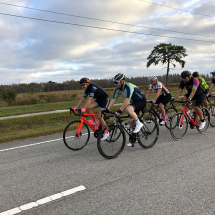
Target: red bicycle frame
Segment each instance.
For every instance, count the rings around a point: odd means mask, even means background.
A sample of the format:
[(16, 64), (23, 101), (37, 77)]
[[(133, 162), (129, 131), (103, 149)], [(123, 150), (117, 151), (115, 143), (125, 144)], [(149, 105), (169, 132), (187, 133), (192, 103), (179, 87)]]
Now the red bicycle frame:
[(93, 131), (94, 132), (96, 132), (95, 128), (91, 125), (89, 123), (85, 117), (86, 116), (94, 116), (98, 114), (82, 114), (81, 117), (80, 122), (78, 126), (76, 131), (76, 135), (77, 137), (81, 135), (80, 134), (82, 127), (84, 121)]

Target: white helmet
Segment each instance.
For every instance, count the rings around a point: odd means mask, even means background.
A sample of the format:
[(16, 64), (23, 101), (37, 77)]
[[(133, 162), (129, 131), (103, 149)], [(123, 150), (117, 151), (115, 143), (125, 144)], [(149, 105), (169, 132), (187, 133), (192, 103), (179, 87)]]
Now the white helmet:
[(118, 73), (113, 79), (113, 81), (120, 82), (120, 81), (125, 79), (125, 78), (124, 74), (120, 73)]
[(151, 81), (157, 80), (157, 77), (155, 76), (150, 76), (149, 75), (148, 80)]

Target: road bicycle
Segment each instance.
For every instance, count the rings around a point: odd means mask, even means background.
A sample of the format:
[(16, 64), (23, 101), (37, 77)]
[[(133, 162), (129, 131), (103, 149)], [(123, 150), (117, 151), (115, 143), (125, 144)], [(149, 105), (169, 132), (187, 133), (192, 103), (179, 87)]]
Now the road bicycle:
[(191, 129), (195, 128), (195, 126), (199, 133), (203, 133), (207, 131), (209, 127), (210, 123), (210, 114), (207, 108), (203, 107), (201, 109), (203, 113), (204, 120), (206, 121), (205, 127), (203, 129), (199, 129), (199, 125), (201, 124), (201, 121), (195, 110), (189, 114), (186, 109), (186, 107), (191, 108), (194, 106), (194, 102), (193, 105), (189, 105), (187, 101), (173, 101), (182, 104), (182, 112), (177, 112), (172, 118), (170, 125), (170, 132), (173, 138), (177, 140), (180, 140), (184, 138), (187, 132), (188, 126), (189, 123)]
[[(170, 129), (170, 123), (173, 116), (177, 111), (176, 107), (174, 105), (170, 107), (167, 108), (165, 104), (164, 108), (166, 113), (166, 122), (165, 124), (166, 128)], [(151, 116), (158, 120), (159, 122), (163, 119), (160, 118), (160, 114), (162, 114), (158, 112), (152, 102), (153, 101), (147, 101), (148, 104), (149, 102), (149, 108), (148, 113), (149, 111), (149, 116)]]
[[(209, 113), (210, 111), (211, 118), (210, 125), (213, 127), (215, 127), (215, 104), (212, 104), (210, 100), (208, 99), (212, 97), (207, 97), (207, 100), (209, 104), (208, 107)], [(214, 98), (215, 96), (211, 96)]]
[[(98, 114), (86, 114), (81, 112), (81, 109), (75, 109), (79, 112), (77, 113), (76, 114), (74, 110), (70, 108), (70, 115), (72, 111), (72, 113), (77, 116), (81, 116), (80, 120), (76, 120), (69, 123), (66, 127), (63, 133), (63, 140), (65, 145), (70, 149), (75, 151), (84, 148), (87, 144), (90, 138), (90, 133), (94, 133), (94, 137), (97, 138), (98, 136), (99, 130), (100, 128), (101, 127), (96, 124), (93, 125), (89, 123), (86, 117), (91, 116), (95, 116)], [(90, 128), (92, 131), (94, 132), (90, 132)]]
[[(109, 123), (103, 128), (99, 131), (99, 135), (97, 141), (98, 150), (102, 156), (108, 159), (112, 159), (117, 157), (123, 150), (125, 146), (126, 140), (126, 133), (128, 134), (129, 138), (129, 142), (134, 146), (135, 143), (138, 142), (140, 146), (146, 149), (151, 148), (157, 141), (159, 134), (159, 127), (156, 120), (152, 117), (147, 116), (147, 117), (142, 118), (145, 113), (143, 110), (143, 114), (139, 117), (139, 119), (143, 124), (143, 126), (138, 133), (132, 133), (130, 126), (127, 125), (123, 123), (123, 119), (128, 118), (128, 116), (122, 116), (118, 117), (115, 112), (109, 112), (112, 116), (106, 116), (106, 118), (114, 117), (114, 121), (113, 123)], [(104, 141), (101, 140), (105, 129), (109, 130), (109, 137)]]

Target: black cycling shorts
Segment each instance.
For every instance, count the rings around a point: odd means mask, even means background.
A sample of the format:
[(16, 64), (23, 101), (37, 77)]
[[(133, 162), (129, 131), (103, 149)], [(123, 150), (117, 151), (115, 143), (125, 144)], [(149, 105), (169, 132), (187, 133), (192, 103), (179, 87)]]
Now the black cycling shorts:
[[(194, 98), (193, 96), (192, 101), (195, 100), (195, 106), (199, 107), (202, 106), (203, 103), (206, 97), (206, 94), (202, 93), (204, 94), (194, 95)], [(188, 99), (191, 93), (188, 93), (183, 96), (186, 97)]]
[(169, 102), (171, 101), (171, 94), (166, 94), (168, 95), (163, 96), (165, 95), (160, 95), (157, 99), (155, 104), (158, 104), (158, 106), (161, 102), (164, 106), (165, 105)]
[(104, 109), (108, 108), (110, 101), (110, 99), (108, 98), (104, 98), (102, 99), (98, 99), (93, 102), (98, 106), (96, 107), (100, 107), (101, 110), (106, 110)]
[[(138, 116), (140, 111), (141, 111), (146, 107), (147, 101), (145, 97), (144, 99), (142, 99), (131, 104), (131, 105), (134, 109), (134, 111), (137, 115)], [(131, 118), (130, 115), (129, 118)]]

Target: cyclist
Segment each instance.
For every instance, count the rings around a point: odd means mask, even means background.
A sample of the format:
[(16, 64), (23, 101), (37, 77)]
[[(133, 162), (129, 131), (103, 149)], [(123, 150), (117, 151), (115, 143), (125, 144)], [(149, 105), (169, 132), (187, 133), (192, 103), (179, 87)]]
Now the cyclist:
[(162, 114), (162, 119), (161, 119), (159, 124), (162, 125), (164, 125), (166, 121), (165, 111), (164, 107), (171, 99), (171, 95), (169, 91), (164, 85), (162, 82), (158, 81), (158, 78), (155, 76), (150, 76), (148, 79), (150, 82), (149, 88), (147, 93), (146, 95), (146, 99), (148, 98), (152, 91), (153, 88), (156, 92), (156, 95), (152, 102), (157, 110)]
[[(124, 74), (120, 73), (118, 73), (113, 79), (116, 89), (114, 93), (113, 98), (110, 102), (108, 109), (110, 109), (114, 104), (119, 96), (120, 95), (124, 97), (125, 99), (121, 107), (116, 111), (116, 115), (119, 116), (121, 115), (124, 109), (125, 109), (129, 116), (128, 120), (128, 124), (129, 124), (132, 129), (133, 127), (133, 122), (135, 122), (136, 126), (134, 130), (133, 129), (133, 133), (138, 133), (143, 125), (139, 120), (138, 118), (139, 112), (145, 108), (147, 102), (146, 101), (145, 94), (136, 86), (130, 83), (125, 82), (125, 78)], [(127, 146), (132, 146), (132, 144), (128, 142)], [(127, 107), (129, 103), (130, 101), (130, 105)]]
[[(209, 92), (209, 97), (212, 97), (212, 94), (215, 83), (215, 71), (210, 73), (211, 75), (212, 73), (213, 78), (212, 78), (210, 87)], [(214, 104), (215, 102), (215, 97), (214, 99)]]
[[(81, 78), (79, 83), (80, 83), (85, 92), (83, 96), (76, 107), (72, 109), (74, 110), (74, 111), (83, 104), (89, 94), (89, 98), (85, 105), (85, 107), (81, 109), (81, 110), (83, 114), (86, 110), (88, 114), (93, 114), (92, 109), (94, 109), (98, 107), (100, 107), (100, 109), (97, 117), (103, 128), (106, 124), (105, 121), (103, 119), (103, 115), (101, 115), (101, 111), (106, 109), (108, 106), (110, 101), (109, 98), (108, 94), (100, 87), (97, 85), (91, 82), (89, 79), (84, 77), (85, 78)], [(107, 129), (104, 132), (102, 140), (106, 140), (109, 135), (109, 133)], [(97, 124), (99, 124), (96, 120), (94, 116), (90, 116), (91, 120), (92, 118), (92, 123), (99, 125)], [(96, 100), (93, 102), (92, 103), (94, 97)]]
[(204, 119), (202, 109), (201, 111), (200, 107), (203, 103), (206, 96), (203, 89), (199, 87), (200, 83), (198, 79), (193, 77), (191, 77), (191, 72), (186, 70), (181, 73), (182, 80), (180, 83), (179, 89), (174, 97), (171, 101), (171, 103), (180, 96), (182, 92), (184, 87), (187, 89), (188, 93), (184, 95), (184, 97), (180, 100), (183, 101), (191, 102), (191, 100), (195, 100), (195, 110), (199, 116), (201, 121), (201, 123), (199, 127), (199, 129), (203, 129), (206, 123)]
[[(200, 82), (200, 88), (201, 86), (204, 91), (207, 97), (209, 93), (209, 87), (205, 81), (202, 77), (199, 77), (199, 74), (196, 70), (195, 73), (194, 71), (192, 75), (195, 79), (196, 77)], [(208, 108), (208, 103), (206, 97), (203, 103), (206, 108)]]

